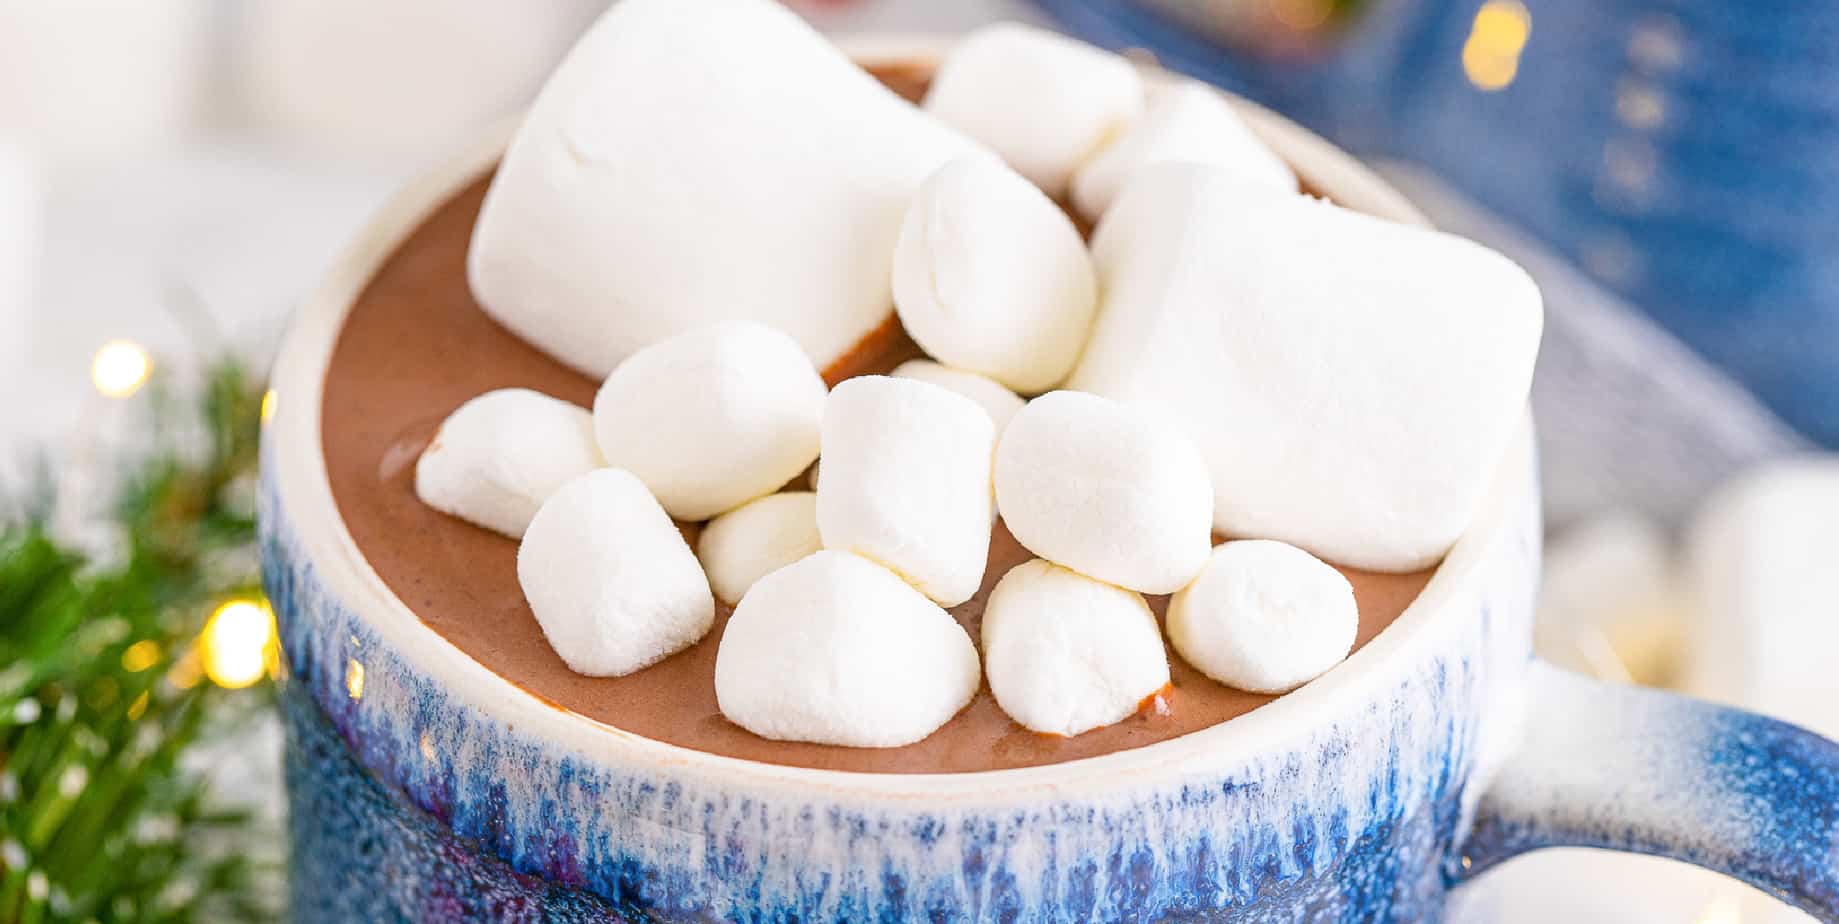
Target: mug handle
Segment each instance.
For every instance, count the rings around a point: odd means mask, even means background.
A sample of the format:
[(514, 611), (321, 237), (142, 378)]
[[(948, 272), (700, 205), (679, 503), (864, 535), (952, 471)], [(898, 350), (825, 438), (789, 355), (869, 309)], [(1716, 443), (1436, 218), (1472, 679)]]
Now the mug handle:
[(1477, 803), (1472, 831), (1451, 857), (1450, 879), (1460, 882), (1521, 853), (1544, 847), (1593, 847), (1654, 855), (1684, 861), (1749, 883), (1831, 924), (1839, 921), (1839, 744), (1785, 722), (1660, 691), (1598, 682), (1535, 660), (1527, 685), (1529, 717), (1524, 741), (1490, 781)]

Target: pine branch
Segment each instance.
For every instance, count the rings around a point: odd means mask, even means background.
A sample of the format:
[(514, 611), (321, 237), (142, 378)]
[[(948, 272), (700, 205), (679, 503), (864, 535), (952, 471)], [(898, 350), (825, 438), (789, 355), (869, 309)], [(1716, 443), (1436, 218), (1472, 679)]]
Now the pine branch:
[(229, 598), (259, 598), (254, 550), (253, 483), (261, 390), (237, 362), (215, 365), (195, 406), (159, 397), (151, 423), (154, 450), (127, 473), (104, 525), (122, 539), (117, 554), (85, 553), (55, 535), (45, 503), (17, 502), (23, 515), (0, 530), (0, 922), (191, 922), (266, 919), (278, 871), (254, 860), (255, 821), (242, 811), (226, 811), (211, 800), (208, 780), (185, 769), (183, 757), (265, 705), (267, 687), (232, 692), (200, 679), (196, 641), (212, 609)]

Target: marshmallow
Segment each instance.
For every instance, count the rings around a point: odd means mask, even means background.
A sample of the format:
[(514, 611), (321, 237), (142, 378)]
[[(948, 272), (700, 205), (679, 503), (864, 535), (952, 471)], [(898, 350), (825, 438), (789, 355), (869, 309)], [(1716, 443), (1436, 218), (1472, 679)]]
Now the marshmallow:
[(827, 367), (888, 320), (893, 251), (907, 203), (925, 176), (975, 146), (884, 88), (789, 11), (768, 0), (621, 0), (588, 32), (552, 77), (505, 155), (476, 227), (468, 266), (472, 288), (485, 310), (517, 334), (590, 375), (604, 375), (633, 351), (676, 333), (723, 319), (756, 319), (791, 334), (818, 367)]
[(1833, 654), (1839, 647), (1839, 491), (1839, 456), (1828, 455), (1771, 462), (1721, 489), (1689, 525), (1686, 547), (1694, 601), (1689, 613), (1682, 680), (1689, 692), (1801, 724), (1822, 735), (1839, 735), (1839, 677), (1833, 670)]
[(1013, 23), (999, 23), (976, 30), (957, 43), (942, 60), (923, 104), (927, 111), (993, 148), (1012, 166), (1049, 195), (1062, 196), (1074, 171), (1143, 108), (1144, 82), (1132, 64), (1121, 57), (1049, 31)]
[(1252, 692), (1281, 694), (1308, 682), (1347, 658), (1356, 640), (1359, 624), (1357, 604), (1350, 582), (1332, 567), (1295, 547), (1268, 539), (1226, 542), (1214, 550), (1196, 581), (1173, 596), (1167, 612), (1167, 630), (1171, 644), (1194, 667), (1221, 684)]
[(980, 683), (980, 662), (967, 632), (948, 614), (883, 567), (846, 552), (822, 551), (760, 579), (742, 600), (725, 627), (716, 659), (714, 681), (719, 707), (727, 719), (764, 738), (861, 747), (897, 747), (924, 739), (969, 704)]
[(415, 487), (418, 497), (430, 507), (514, 538), (521, 538), (541, 505), (566, 482), (606, 464), (595, 441), (592, 416), (583, 408), (529, 389), (511, 388), (487, 392), (464, 403), (447, 418), (417, 462)]
[(1298, 180), (1288, 166), (1262, 142), (1219, 92), (1195, 81), (1182, 79), (1153, 89), (1145, 113), (1084, 166), (1073, 179), (1073, 202), (1082, 215), (1094, 221), (1107, 210), (1128, 178), (1149, 164), (1176, 162), (1212, 164), (1232, 172), (1245, 180), (1281, 192), (1296, 192)]
[(917, 344), (942, 362), (990, 377), (1015, 390), (1031, 394), (1046, 390), (1065, 378), (1077, 360), (1095, 313), (1096, 284), (1089, 256), (1079, 232), (1062, 210), (1023, 178), (990, 157), (970, 156), (950, 163), (924, 182), (910, 206), (900, 233), (893, 267), (893, 295), (901, 322)]
[(996, 432), (988, 414), (972, 400), (926, 382), (880, 376), (850, 378), (833, 389), (824, 407), (822, 430), (822, 478), (817, 491), (817, 520), (825, 548), (853, 551), (898, 573), (933, 600), (948, 607), (968, 600), (982, 583), (992, 526), (990, 479)]
[(679, 334), (633, 354), (608, 377), (595, 399), (594, 422), (601, 449), (610, 465), (629, 470), (641, 479), (675, 519), (701, 521), (771, 493), (799, 475), (817, 456), (826, 393), (822, 378), (795, 342), (772, 327), (730, 320)]
[(1433, 230), (1392, 224), (1299, 195), (1273, 193), (1211, 166), (1162, 164), (1140, 170), (1098, 227), (1093, 250), (1104, 296), (1088, 347), (1067, 386), (1169, 413), (1196, 439), (1213, 475), (1215, 530), (1230, 535), (1282, 539), (1344, 566), (1391, 572), (1417, 571), (1438, 561), (1470, 522), (1524, 412), (1542, 325), (1541, 295), (1531, 278), (1509, 259), (1469, 241)]
[(1031, 731), (1070, 737), (1126, 719), (1170, 684), (1169, 666), (1157, 622), (1142, 596), (1038, 559), (1016, 566), (999, 581), (989, 597), (982, 625), (983, 652), (991, 691), (1002, 710)]
[(817, 552), (822, 547), (816, 524), (815, 494), (801, 491), (776, 494), (760, 498), (711, 520), (702, 530), (697, 549), (716, 597), (725, 603), (736, 604), (759, 578)]
[(979, 374), (949, 367), (929, 360), (918, 359), (906, 361), (892, 371), (891, 376), (926, 382), (942, 387), (968, 398), (980, 405), (989, 414), (999, 437), (1011, 419), (1025, 404), (1024, 400), (998, 382)]
[(553, 649), (573, 671), (590, 676), (621, 676), (647, 667), (697, 642), (713, 624), (714, 603), (704, 572), (679, 530), (637, 477), (620, 469), (601, 469), (573, 479), (546, 501), (530, 524), (517, 555), (517, 577), (537, 621)]
[(1035, 555), (1100, 580), (1145, 593), (1168, 594), (1188, 583), (1206, 562), (1211, 542), (1212, 491), (1205, 466), (1191, 442), (1179, 430), (1099, 395), (1056, 391), (1031, 401), (1011, 422), (997, 448), (994, 478), (999, 513), (1015, 538)]

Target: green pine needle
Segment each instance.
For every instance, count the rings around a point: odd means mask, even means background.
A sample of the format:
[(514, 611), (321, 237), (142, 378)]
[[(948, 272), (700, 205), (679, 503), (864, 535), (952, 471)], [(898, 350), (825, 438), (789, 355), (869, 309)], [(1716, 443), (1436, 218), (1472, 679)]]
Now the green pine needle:
[(212, 609), (227, 599), (259, 597), (252, 507), (261, 388), (239, 363), (227, 360), (211, 369), (195, 406), (156, 393), (150, 426), (152, 453), (131, 465), (100, 528), (101, 548), (79, 549), (55, 531), (47, 491), (23, 500), (24, 513), (0, 524), (0, 924), (40, 922), (204, 922), (270, 919), (279, 871), (273, 863), (252, 858), (273, 855), (276, 832), (262, 830), (254, 818), (212, 802), (208, 779), (186, 768), (185, 756), (265, 706), (267, 685), (231, 692), (200, 678), (196, 640)]

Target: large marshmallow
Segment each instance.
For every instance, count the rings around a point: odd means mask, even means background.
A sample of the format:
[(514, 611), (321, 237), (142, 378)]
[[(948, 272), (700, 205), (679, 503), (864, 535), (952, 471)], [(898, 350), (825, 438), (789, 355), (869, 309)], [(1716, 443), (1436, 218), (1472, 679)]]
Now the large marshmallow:
[(822, 477), (817, 489), (817, 520), (825, 548), (852, 551), (897, 572), (935, 602), (951, 607), (970, 598), (982, 583), (992, 526), (990, 481), (996, 431), (985, 409), (961, 395), (925, 382), (881, 376), (848, 379), (832, 391), (825, 405), (822, 427)]
[(632, 354), (609, 376), (596, 396), (593, 419), (600, 446), (609, 464), (636, 473), (675, 519), (690, 521), (706, 519), (773, 492), (804, 471), (817, 456), (826, 393), (822, 378), (794, 341), (774, 329), (752, 322), (728, 321), (684, 332)]
[(1216, 165), (1246, 180), (1281, 192), (1295, 192), (1298, 184), (1294, 173), (1251, 129), (1219, 92), (1195, 81), (1180, 79), (1153, 89), (1145, 114), (1081, 168), (1073, 183), (1073, 202), (1082, 215), (1096, 221), (1110, 206), (1127, 180), (1142, 168), (1156, 163), (1187, 162)]
[(732, 605), (739, 602), (756, 580), (819, 551), (821, 544), (816, 522), (816, 498), (812, 492), (794, 491), (762, 497), (711, 520), (702, 530), (697, 544), (698, 554), (717, 599)]
[(589, 31), (550, 79), (504, 158), (475, 229), (469, 268), (472, 289), (486, 310), (516, 333), (590, 375), (604, 375), (635, 350), (679, 332), (722, 319), (754, 319), (788, 332), (821, 368), (835, 361), (888, 319), (894, 246), (905, 209), (919, 183), (945, 162), (975, 146), (888, 91), (790, 12), (769, 0), (621, 0)]
[(599, 469), (568, 482), (542, 506), (526, 532), (517, 557), (518, 580), (535, 617), (553, 649), (572, 670), (588, 676), (620, 676), (647, 667), (698, 641), (713, 624), (714, 602), (704, 572), (679, 530), (637, 477), (620, 469)]
[(1228, 542), (1214, 549), (1201, 575), (1172, 598), (1166, 615), (1170, 643), (1193, 666), (1221, 684), (1253, 692), (1281, 694), (1310, 681), (1345, 659), (1356, 641), (1359, 623), (1357, 604), (1350, 582), (1332, 567), (1293, 546), (1267, 539)]
[(566, 482), (606, 464), (595, 441), (592, 415), (576, 405), (527, 389), (515, 388), (487, 392), (464, 403), (447, 418), (417, 462), (415, 488), (420, 499), (433, 508), (514, 538), (520, 538), (543, 503)]
[(954, 368), (930, 360), (916, 359), (904, 362), (892, 371), (891, 376), (926, 382), (948, 389), (970, 399), (980, 405), (989, 414), (999, 437), (1015, 414), (1021, 410), (1025, 403), (1023, 399), (998, 382), (983, 375)]
[(1689, 614), (1683, 682), (1690, 692), (1795, 722), (1826, 736), (1839, 735), (1839, 676), (1832, 664), (1839, 646), (1839, 457), (1826, 456), (1780, 461), (1751, 472), (1721, 490), (1689, 526), (1687, 548), (1694, 602)]
[(1129, 718), (1170, 684), (1169, 667), (1157, 621), (1142, 596), (1038, 559), (1016, 566), (999, 581), (989, 597), (982, 624), (983, 658), (993, 696), (1006, 713), (1031, 731), (1070, 737)]
[(716, 661), (714, 682), (720, 709), (729, 720), (765, 738), (860, 747), (896, 747), (922, 740), (958, 713), (973, 697), (981, 680), (979, 658), (968, 634), (950, 615), (884, 568), (847, 552), (823, 551), (758, 580), (736, 608), (724, 631)]
[(950, 163), (923, 183), (906, 215), (895, 254), (892, 289), (900, 320), (913, 339), (933, 357), (950, 365), (986, 375), (1017, 391), (1031, 394), (1047, 390), (1065, 378), (1077, 360), (1091, 326), (1097, 295), (1094, 273), (1084, 241), (1066, 214), (1031, 183), (990, 157), (972, 155)]
[(1469, 523), (1516, 427), (1521, 426), (1542, 324), (1541, 295), (1530, 277), (1506, 257), (1454, 235), (1386, 222), (1305, 197), (1270, 192), (1214, 167), (1164, 163), (1141, 170), (1099, 226), (1093, 249), (1104, 295), (1092, 337), (1068, 386), (1166, 412), (1182, 422), (1199, 444), (1214, 478), (1214, 528), (1228, 535), (1281, 539), (1353, 568), (1398, 572), (1422, 569), (1440, 559)]
[(1008, 163), (1051, 196), (1063, 194), (1074, 171), (1143, 109), (1144, 83), (1133, 65), (1124, 58), (1048, 31), (1014, 23), (1001, 23), (978, 29), (959, 41), (942, 60), (923, 105), (932, 114), (995, 149)]
[(1054, 392), (1031, 401), (1011, 422), (998, 446), (994, 474), (998, 508), (1013, 537), (1036, 555), (1100, 580), (1145, 593), (1168, 594), (1187, 584), (1205, 563), (1211, 543), (1212, 492), (1206, 467), (1190, 440), (1175, 427), (1104, 397), (1076, 392)]

